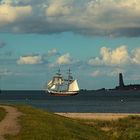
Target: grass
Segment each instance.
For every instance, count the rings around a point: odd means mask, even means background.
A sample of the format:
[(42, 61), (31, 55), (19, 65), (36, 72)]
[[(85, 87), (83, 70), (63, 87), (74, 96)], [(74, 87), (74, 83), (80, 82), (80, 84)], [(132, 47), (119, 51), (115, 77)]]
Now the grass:
[(108, 140), (108, 136), (103, 131), (92, 126), (89, 126), (85, 124), (80, 123), (79, 121), (70, 119), (65, 117), (62, 117), (58, 115), (41, 110), (33, 108), (33, 107), (22, 106), (18, 106), (19, 111), (23, 112), (24, 116), (23, 114), (20, 118), (20, 123), (22, 127), (20, 133), (16, 136), (7, 136), (5, 137), (9, 140), (102, 140), (103, 136), (104, 138), (104, 140)]
[(17, 106), (18, 109), (25, 114), (20, 117), (19, 122), (20, 123), (22, 128), (21, 129), (20, 133), (16, 136), (6, 136), (7, 140), (140, 140), (140, 117), (136, 116), (129, 116), (129, 117), (117, 120), (108, 121), (90, 120), (72, 119), (53, 114), (53, 113), (48, 112), (28, 106)]
[(83, 120), (81, 119), (78, 121), (84, 124), (86, 124), (90, 126), (94, 126), (97, 130), (98, 129), (104, 130), (109, 137), (110, 140), (140, 140), (140, 117), (138, 116), (128, 116), (128, 117), (121, 119), (109, 121), (90, 120)]
[(0, 121), (3, 120), (4, 116), (5, 118), (6, 112), (3, 108), (1, 108), (0, 106)]

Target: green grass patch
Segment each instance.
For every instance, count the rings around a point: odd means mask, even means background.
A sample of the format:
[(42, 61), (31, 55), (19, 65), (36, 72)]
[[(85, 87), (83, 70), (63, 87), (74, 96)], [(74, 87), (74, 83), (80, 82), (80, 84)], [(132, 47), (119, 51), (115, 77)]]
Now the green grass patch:
[(117, 120), (107, 121), (92, 120), (72, 119), (64, 117), (42, 110), (34, 108), (30, 106), (17, 106), (18, 110), (22, 112), (24, 114), (20, 117), (19, 122), (22, 126), (20, 133), (16, 136), (6, 136), (7, 140), (140, 140), (140, 117), (138, 116), (129, 116), (129, 117)]
[(6, 113), (5, 109), (4, 109), (0, 107), (0, 120), (1, 122), (4, 118), (6, 114)]
[(79, 122), (85, 124), (90, 125), (88, 126), (93, 126), (97, 129), (100, 129), (106, 132), (106, 136), (107, 135), (109, 136), (109, 140), (140, 140), (140, 116), (131, 116), (121, 119), (108, 121), (94, 120), (84, 120), (80, 119)]
[(71, 119), (57, 115), (38, 109), (28, 106), (18, 106), (19, 112), (20, 110), (23, 114), (20, 118), (21, 129), (20, 133), (16, 136), (6, 136), (8, 140), (102, 140), (104, 137), (104, 140), (108, 140), (108, 137), (105, 132), (100, 129), (98, 129), (93, 126), (89, 126), (85, 124), (83, 124), (76, 120)]

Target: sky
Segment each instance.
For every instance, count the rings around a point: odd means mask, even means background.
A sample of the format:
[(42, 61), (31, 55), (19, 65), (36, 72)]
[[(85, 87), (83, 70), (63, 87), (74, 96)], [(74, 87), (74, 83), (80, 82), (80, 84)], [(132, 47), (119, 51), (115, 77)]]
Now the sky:
[(70, 67), (73, 75), (78, 81), (80, 89), (89, 89), (112, 88), (118, 85), (118, 74), (123, 72), (124, 78), (124, 82), (127, 84), (140, 84), (140, 7), (140, 0), (0, 0), (0, 88), (4, 90), (37, 90), (44, 89), (47, 83), (57, 71), (60, 67), (62, 73), (66, 76), (67, 71)]

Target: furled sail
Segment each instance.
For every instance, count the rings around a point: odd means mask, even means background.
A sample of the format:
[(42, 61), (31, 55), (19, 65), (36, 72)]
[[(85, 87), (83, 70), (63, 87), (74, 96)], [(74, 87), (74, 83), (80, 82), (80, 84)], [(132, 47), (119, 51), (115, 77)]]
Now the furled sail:
[(59, 86), (61, 86), (62, 85), (64, 81), (62, 77), (55, 76), (54, 75), (53, 80), (49, 81), (48, 84), (48, 89), (55, 90), (53, 89), (58, 90), (59, 90)]
[(53, 85), (53, 81), (52, 80), (48, 82), (48, 88), (49, 88)]
[(51, 90), (52, 88), (52, 90), (56, 88), (55, 84), (54, 86), (53, 84), (50, 88)]
[(75, 80), (73, 81), (69, 84), (68, 91), (79, 91), (79, 87), (77, 81), (78, 80)]
[(55, 89), (56, 87), (52, 80), (50, 81), (49, 81), (48, 85), (48, 89)]
[(59, 83), (59, 85), (63, 84), (63, 78), (61, 77), (53, 77), (53, 84), (58, 85)]

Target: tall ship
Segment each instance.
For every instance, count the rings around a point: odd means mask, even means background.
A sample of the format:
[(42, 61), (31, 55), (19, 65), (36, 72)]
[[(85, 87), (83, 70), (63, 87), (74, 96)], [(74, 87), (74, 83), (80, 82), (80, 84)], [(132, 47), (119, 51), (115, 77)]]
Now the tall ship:
[(68, 70), (68, 74), (67, 78), (63, 78), (65, 77), (61, 74), (60, 69), (59, 69), (55, 76), (53, 76), (52, 80), (49, 81), (47, 87), (47, 92), (52, 95), (61, 96), (68, 96), (77, 95), (79, 92), (79, 88), (77, 80), (72, 77), (70, 69)]

